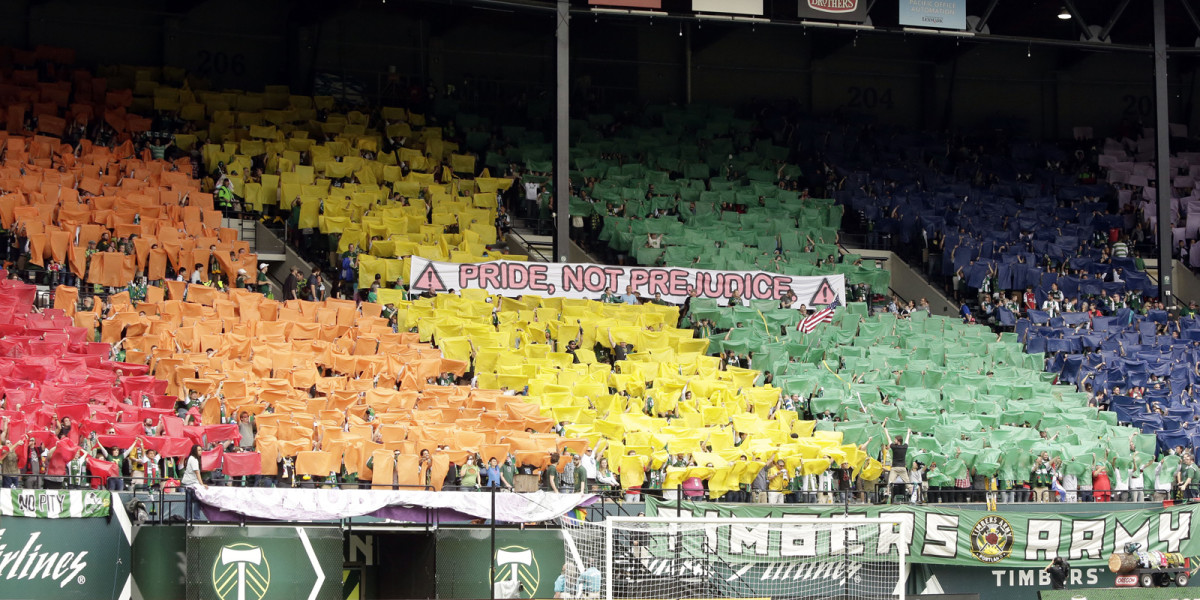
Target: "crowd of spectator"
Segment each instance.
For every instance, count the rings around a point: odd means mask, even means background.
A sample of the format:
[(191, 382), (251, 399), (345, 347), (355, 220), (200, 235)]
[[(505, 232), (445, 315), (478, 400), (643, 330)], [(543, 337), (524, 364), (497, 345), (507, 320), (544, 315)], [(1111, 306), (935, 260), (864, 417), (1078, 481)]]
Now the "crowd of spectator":
[[(253, 216), (284, 224), (294, 245), (317, 266), (309, 273), (293, 268), (283, 282), (280, 297), (275, 298), (263, 263), (251, 278), (245, 268), (229, 269), (247, 260), (245, 248), (230, 253), (229, 261), (219, 259), (214, 244), (209, 261), (168, 266), (159, 277), (147, 264), (135, 272), (126, 286), (94, 284), (76, 301), (70, 296), (95, 279), (90, 258), (101, 251), (137, 257), (137, 237), (106, 231), (86, 248), (83, 264), (68, 268), (54, 261), (45, 266), (45, 283), (56, 286), (55, 308), (35, 307), (27, 288), (14, 283), (8, 289), (18, 296), (8, 325), (21, 328), (5, 333), (16, 357), (54, 358), (54, 354), (37, 354), (32, 350), (54, 350), (73, 361), (79, 353), (102, 357), (87, 367), (106, 372), (82, 401), (34, 408), (33, 391), (86, 381), (69, 375), (62, 362), (47, 361), (40, 378), (18, 379), (0, 398), (0, 473), (5, 487), (107, 487), (118, 491), (128, 486), (168, 491), (198, 485), (372, 488), (543, 490), (563, 493), (601, 491), (636, 501), (646, 494), (768, 503), (801, 502), (874, 501), (883, 496), (897, 502), (1032, 501), (1093, 501), (1194, 498), (1200, 483), (1200, 473), (1185, 445), (1148, 452), (1129, 438), (1131, 460), (1105, 452), (1087, 464), (1064, 459), (1062, 450), (1029, 452), (1030, 466), (986, 469), (984, 462), (1003, 465), (1005, 456), (985, 461), (974, 458), (968, 432), (958, 432), (959, 446), (933, 461), (926, 445), (919, 459), (908, 443), (927, 444), (935, 435), (919, 429), (897, 411), (917, 399), (887, 395), (867, 406), (859, 396), (858, 407), (830, 407), (830, 378), (854, 377), (848, 388), (875, 382), (876, 391), (904, 380), (902, 368), (890, 374), (879, 368), (862, 369), (852, 354), (822, 353), (810, 359), (813, 348), (855, 347), (851, 339), (890, 324), (895, 335), (876, 339), (888, 353), (908, 349), (896, 322), (909, 330), (933, 321), (927, 301), (903, 303), (896, 297), (868, 322), (845, 319), (847, 308), (840, 310), (838, 324), (849, 335), (842, 339), (818, 332), (815, 338), (797, 334), (794, 327), (817, 313), (791, 297), (763, 310), (793, 312), (789, 315), (772, 314), (786, 323), (770, 325), (760, 311), (762, 329), (739, 309), (761, 310), (737, 297), (730, 297), (718, 322), (690, 299), (665, 322), (649, 318), (675, 309), (660, 297), (640, 298), (630, 288), (622, 295), (611, 289), (600, 301), (629, 306), (633, 332), (608, 330), (602, 338), (599, 326), (569, 328), (566, 306), (540, 306), (535, 299), (531, 308), (502, 309), (503, 299), (489, 297), (482, 301), (463, 292), (415, 299), (381, 294), (382, 289), (404, 291), (403, 276), (386, 282), (382, 276), (363, 286), (358, 260), (373, 250), (372, 244), (389, 240), (371, 238), (362, 250), (355, 241), (344, 245), (338, 235), (300, 227), (304, 200), (293, 202), (286, 214), (245, 202), (237, 187), (262, 182), (272, 174), (265, 163), (252, 166), (249, 177), (238, 184), (222, 162), (206, 173), (199, 165), (205, 161), (197, 145), (187, 152), (174, 146), (173, 137), (195, 134), (194, 126), (171, 110), (157, 111), (145, 134), (130, 136), (102, 122), (98, 125), (67, 128), (63, 143), (108, 148), (117, 156), (144, 155), (147, 161), (172, 161), (165, 169), (195, 168), (187, 177), (197, 182), (198, 194), (213, 194), (214, 206), (228, 216)], [(483, 395), (485, 376), (498, 383), (498, 368), (489, 373), (480, 368), (482, 349), (472, 339), (444, 333), (426, 324), (450, 313), (452, 306), (492, 303), (491, 315), (471, 314), (483, 327), (474, 334), (492, 336), (519, 322), (518, 335), (503, 349), (528, 352), (528, 345), (547, 347), (543, 355), (563, 354), (561, 370), (582, 364), (604, 376), (601, 394), (616, 402), (614, 414), (674, 423), (689, 422), (686, 412), (707, 408), (735, 408), (766, 422), (813, 424), (808, 432), (843, 433), (846, 426), (872, 427), (864, 440), (840, 445), (838, 452), (811, 459), (763, 449), (770, 436), (741, 427), (733, 414), (705, 427), (733, 441), (728, 449), (705, 438), (693, 452), (643, 452), (632, 436), (603, 436), (632, 447), (614, 454), (608, 442), (576, 444), (579, 422), (537, 413), (526, 418), (528, 434), (554, 437), (554, 450), (536, 452), (465, 450), (445, 441), (404, 449), (387, 447), (388, 410), (378, 411), (365, 398), (375, 392), (398, 393), (415, 389), (431, 398), (442, 394)], [(303, 400), (324, 402), (323, 407), (336, 406), (333, 429), (320, 428), (320, 419), (298, 425), (313, 437), (294, 441), (304, 446), (298, 451), (264, 459), (259, 455), (265, 447), (261, 425), (282, 415), (273, 404), (257, 403), (257, 410), (248, 410), (244, 395), (228, 391), (225, 380), (208, 387), (179, 377), (177, 398), (156, 387), (130, 387), (130, 377), (147, 377), (182, 353), (213, 363), (192, 373), (212, 375), (211, 365), (237, 361), (268, 374), (277, 366), (258, 363), (260, 349), (229, 350), (232, 340), (175, 339), (175, 348), (138, 347), (158, 323), (173, 320), (162, 301), (209, 307), (213, 318), (242, 318), (266, 305), (278, 310), (346, 310), (348, 317), (331, 316), (337, 327), (357, 326), (356, 336), (372, 332), (418, 339), (442, 360), (435, 372), (422, 371), (423, 382), (402, 368), (368, 370), (356, 365), (344, 366), (331, 356), (322, 356), (311, 368), (321, 379), (339, 379), (354, 386), (347, 403), (316, 379), (287, 381), (289, 392), (303, 394)], [(956, 246), (946, 250), (944, 238), (936, 242), (941, 253), (931, 251), (927, 267), (961, 280), (960, 295), (974, 295), (978, 309), (963, 304), (962, 318), (1016, 327), (1020, 320), (1028, 321), (1021, 333), (1028, 333), (1033, 323), (1062, 328), (1078, 314), (1088, 316), (1086, 328), (1099, 319), (1125, 319), (1132, 325), (1134, 311), (1151, 317), (1162, 311), (1162, 306), (1144, 298), (1146, 289), (1135, 273), (1142, 270), (1127, 240), (1137, 238), (1138, 223), (1129, 231), (1088, 225), (1094, 235), (1082, 236), (1072, 229), (1068, 249), (1049, 250), (1049, 241), (1033, 233), (1018, 210), (1013, 225), (1002, 230), (1012, 235), (983, 251), (977, 233), (994, 214), (968, 210), (956, 196), (942, 207), (957, 205), (962, 221), (945, 220), (945, 225), (958, 224)], [(818, 223), (827, 230), (832, 222), (830, 206), (812, 201), (805, 189), (816, 189), (819, 196), (843, 193), (847, 184), (809, 142), (818, 137), (785, 116), (762, 113), (754, 115), (763, 123), (782, 122), (782, 128), (773, 133), (741, 131), (727, 139), (743, 142), (742, 153), (756, 147), (779, 168), (773, 173), (750, 173), (763, 170), (759, 164), (723, 164), (705, 174), (718, 173), (699, 193), (724, 193), (722, 179), (753, 190), (755, 181), (775, 191), (765, 191), (759, 197), (715, 204), (718, 222), (730, 221), (745, 226), (740, 216), (760, 214), (775, 207), (787, 207), (789, 216), (775, 223), (776, 230), (748, 245), (716, 247), (731, 250), (757, 248), (747, 265), (786, 273), (789, 260), (815, 261), (804, 268), (836, 270), (862, 268), (837, 249), (836, 225), (830, 238), (794, 235), (806, 223)], [(695, 201), (685, 200), (683, 191), (659, 194), (664, 183), (649, 184), (632, 214), (625, 202), (602, 201), (603, 207), (578, 226), (579, 240), (593, 248), (634, 230), (628, 220), (671, 220), (686, 225), (702, 223)], [(634, 366), (668, 347), (652, 344), (670, 329), (702, 343), (697, 364), (713, 370), (706, 375), (737, 382), (728, 398), (709, 391), (694, 397), (688, 380), (678, 392), (666, 392), (653, 374), (631, 386), (630, 379), (641, 372)], [(511, 162), (503, 177), (517, 181), (492, 211), (498, 236), (513, 226), (511, 212), (532, 218), (550, 204), (535, 164), (524, 169)], [(338, 445), (334, 432), (349, 433), (353, 429), (365, 432), (371, 443), (382, 446), (358, 462), (341, 457), (327, 470), (300, 463), (314, 454), (331, 454)], [(18, 227), (5, 240), (14, 277), (29, 277), (29, 265), (40, 251), (27, 232)], [(638, 243), (654, 263), (666, 264), (672, 230), (636, 232)], [(1048, 423), (1022, 416), (979, 426), (986, 434), (1008, 428), (1034, 430), (1050, 445), (1056, 438)], [(388, 355), (382, 338), (347, 337), (337, 334), (337, 350), (368, 356)], [(823, 383), (798, 391), (782, 386), (799, 366), (824, 367)], [(386, 135), (388, 124), (381, 111), (366, 117), (365, 129), (382, 131), (387, 142), (379, 151), (401, 153), (409, 142), (403, 137)], [(893, 224), (907, 224), (931, 217), (925, 212), (904, 213), (916, 203), (875, 203)], [(1192, 330), (1192, 312), (1173, 313), (1153, 335), (1179, 339)], [(384, 183), (389, 203), (399, 207), (422, 206), (431, 214), (435, 200), (422, 192), (412, 197)], [(969, 356), (981, 361), (969, 375), (987, 378), (996, 369), (1013, 367), (999, 351)], [(604, 180), (580, 178), (581, 185), (571, 193), (587, 204), (598, 204), (589, 197), (605, 193)], [(778, 352), (756, 354), (746, 340), (757, 340), (772, 336), (796, 344)], [(454, 180), (453, 167), (436, 159), (426, 166), (435, 181)], [(849, 285), (848, 302), (871, 300), (870, 282), (861, 281)], [(528, 384), (516, 387), (499, 386), (498, 395), (511, 398), (539, 396)], [(1095, 392), (1088, 402), (1100, 409), (1106, 393), (1093, 387), (1097, 380), (1084, 377), (1077, 381), (1083, 389)], [(909, 233), (942, 235), (938, 214)], [(615, 261), (629, 260), (634, 246), (608, 245)], [(668, 183), (687, 175), (686, 165), (666, 166)], [(1140, 398), (1164, 380), (1150, 379), (1129, 396)], [(638, 164), (651, 156), (612, 154), (619, 163)], [(354, 175), (335, 177), (332, 186), (364, 184)], [(443, 354), (461, 355), (457, 342), (465, 338), (469, 349), (461, 361), (443, 358)], [(459, 235), (459, 222), (443, 224), (440, 234)], [(467, 141), (448, 122), (446, 139)], [(26, 131), (11, 132), (19, 136), (39, 129), (37, 121), (25, 120)], [(133, 179), (134, 171), (113, 171), (118, 180)], [(1012, 289), (1022, 277), (1037, 284), (1021, 286), (1025, 293)], [(192, 198), (185, 193), (176, 201), (179, 208), (187, 207)], [(6, 168), (16, 167), (18, 158), (2, 155)], [(359, 158), (371, 160), (376, 150), (362, 148)], [(107, 339), (103, 357), (91, 344)], [(372, 344), (360, 353), (354, 346), (365, 338)], [(891, 416), (878, 417), (874, 409), (897, 412), (894, 421)], [(372, 478), (358, 477), (363, 466), (374, 471)], [(728, 476), (716, 477), (718, 471), (737, 474), (733, 486)], [(1067, 360), (1064, 350), (1046, 360)], [(298, 166), (311, 166), (311, 157), (301, 157)], [(98, 194), (82, 191), (81, 203)], [(1079, 198), (1082, 207), (1094, 204), (1092, 198)], [(246, 334), (218, 329), (216, 335)], [(886, 184), (885, 196), (900, 188)], [(155, 331), (158, 341), (174, 337)], [(868, 185), (861, 190), (868, 194), (880, 191)], [(972, 223), (971, 214), (989, 217)], [(246, 300), (253, 291), (266, 297)], [(465, 180), (479, 173), (458, 173)], [(946, 421), (956, 416), (941, 409)], [(274, 462), (273, 469), (261, 468), (264, 462)], [(597, 410), (592, 397), (586, 410)], [(978, 329), (972, 329), (971, 339), (979, 339)], [(1176, 392), (1190, 397), (1190, 387)], [(701, 366), (692, 373), (700, 382)], [(758, 146), (755, 137), (772, 143)], [(1060, 219), (1071, 226), (1071, 214)], [(353, 107), (335, 107), (330, 114)], [(294, 368), (290, 361), (280, 372)], [(793, 431), (788, 440), (802, 437)], [(324, 273), (337, 274), (335, 282)], [(204, 314), (198, 308), (191, 318)], [(698, 404), (701, 395), (709, 405)]]

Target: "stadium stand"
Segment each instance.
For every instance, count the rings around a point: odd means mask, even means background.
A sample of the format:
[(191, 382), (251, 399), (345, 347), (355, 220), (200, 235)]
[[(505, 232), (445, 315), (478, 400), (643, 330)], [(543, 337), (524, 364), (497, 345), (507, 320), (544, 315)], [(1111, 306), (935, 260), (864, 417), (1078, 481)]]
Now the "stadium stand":
[[(490, 177), (476, 169), (474, 154), (460, 154), (457, 143), (443, 139), (443, 128), (427, 123), (424, 115), (389, 106), (369, 115), (355, 110), (338, 112), (332, 97), (291, 96), (286, 88), (268, 87), (264, 93), (196, 93), (163, 86), (155, 89), (155, 99), (171, 98), (170, 106), (192, 106), (197, 126), (206, 129), (209, 139), (223, 141), (202, 146), (203, 162), (218, 188), (228, 187), (231, 205), (235, 202), (251, 213), (284, 215), (295, 247), (315, 263), (338, 273), (347, 284), (344, 297), (371, 286), (377, 275), (384, 284), (407, 280), (408, 264), (405, 258), (413, 255), (440, 261), (473, 262), (491, 258), (521, 259), (488, 248), (497, 243), (496, 214), (497, 196), (513, 184), (512, 178)], [(341, 254), (350, 259), (345, 271)]]
[[(1104, 140), (1098, 163), (1108, 181), (1118, 188), (1119, 202), (1122, 209), (1128, 207), (1145, 215), (1152, 226), (1156, 226), (1158, 217), (1154, 204), (1156, 174), (1153, 168), (1148, 144), (1154, 130), (1146, 130), (1136, 141), (1128, 138)], [(1171, 184), (1172, 194), (1170, 212), (1172, 227), (1172, 256), (1194, 270), (1200, 268), (1200, 246), (1200, 196), (1196, 191), (1196, 178), (1200, 171), (1200, 153), (1180, 152), (1171, 156), (1170, 166), (1173, 171)], [(1172, 125), (1172, 136), (1186, 138), (1186, 126)]]
[[(938, 280), (952, 282), (952, 293), (977, 312), (971, 316), (1012, 328), (1018, 317), (1039, 308), (1053, 316), (1070, 308), (1063, 304), (1068, 297), (1111, 312), (1109, 299), (1115, 297), (1118, 304), (1141, 305), (1144, 297), (1155, 298), (1159, 291), (1144, 270), (1139, 248), (1129, 242), (1141, 230), (1142, 213), (1118, 206), (1118, 190), (1106, 182), (1098, 181), (1097, 154), (1087, 141), (1058, 145), (1005, 140), (949, 140), (930, 135), (907, 134), (883, 135), (861, 162), (850, 160), (839, 164), (851, 182), (838, 198), (847, 203), (855, 217), (857, 231), (868, 231), (870, 240), (892, 246)], [(1045, 319), (1035, 311), (1030, 318)]]

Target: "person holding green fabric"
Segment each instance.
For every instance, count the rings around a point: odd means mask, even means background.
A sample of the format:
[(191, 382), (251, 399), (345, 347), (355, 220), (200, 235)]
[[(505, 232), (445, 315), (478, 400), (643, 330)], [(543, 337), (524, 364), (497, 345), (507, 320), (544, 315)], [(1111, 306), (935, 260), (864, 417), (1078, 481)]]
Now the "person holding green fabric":
[(1129, 501), (1136, 502), (1141, 502), (1145, 501), (1145, 487), (1146, 481), (1145, 470), (1154, 462), (1152, 457), (1144, 463), (1137, 462), (1138, 455), (1135, 453), (1129, 473)]
[(810, 502), (805, 483), (805, 478), (810, 477), (803, 474), (803, 460), (799, 459), (797, 465), (789, 482), (788, 491), (785, 499), (785, 503), (790, 504), (802, 503), (806, 504)]
[(145, 301), (147, 293), (147, 284), (144, 276), (139, 275), (127, 285), (127, 289), (131, 302), (136, 303)]
[(929, 488), (929, 500), (940, 503), (952, 501), (947, 490), (953, 485), (953, 480), (942, 471), (939, 467), (939, 463), (935, 461), (930, 464), (926, 477)]
[(1175, 479), (1179, 461), (1179, 457), (1174, 455), (1164, 457), (1159, 462), (1154, 473), (1153, 479), (1154, 483), (1154, 490), (1152, 496), (1152, 502), (1159, 503), (1163, 502), (1170, 496)]
[(1049, 500), (1048, 492), (1053, 482), (1054, 472), (1048, 452), (1043, 451), (1036, 460), (1031, 475), (1031, 481), (1033, 485), (1033, 502), (1044, 502)]
[(951, 479), (954, 491), (949, 494), (953, 502), (966, 502), (971, 495), (972, 479), (968, 468), (965, 462), (961, 457), (961, 448), (956, 451), (956, 455), (948, 459), (943, 470), (946, 476)]

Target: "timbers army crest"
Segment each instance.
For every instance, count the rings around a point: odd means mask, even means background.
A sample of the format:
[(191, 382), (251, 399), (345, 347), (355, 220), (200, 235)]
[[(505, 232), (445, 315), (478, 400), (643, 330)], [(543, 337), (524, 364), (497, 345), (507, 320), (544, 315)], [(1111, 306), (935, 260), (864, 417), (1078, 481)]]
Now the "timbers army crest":
[(971, 530), (970, 535), (970, 553), (983, 563), (996, 563), (1008, 557), (1011, 553), (1014, 542), (1013, 527), (1002, 517), (995, 515), (988, 515), (977, 522)]

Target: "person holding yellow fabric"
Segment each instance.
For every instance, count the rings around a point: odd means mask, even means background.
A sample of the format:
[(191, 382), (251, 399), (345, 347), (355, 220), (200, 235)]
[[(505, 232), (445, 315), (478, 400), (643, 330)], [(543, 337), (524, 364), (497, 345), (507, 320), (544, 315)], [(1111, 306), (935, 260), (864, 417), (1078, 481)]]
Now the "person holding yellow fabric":
[(790, 480), (788, 471), (784, 459), (777, 459), (768, 470), (768, 504), (783, 504), (784, 498), (784, 490), (788, 487)]

